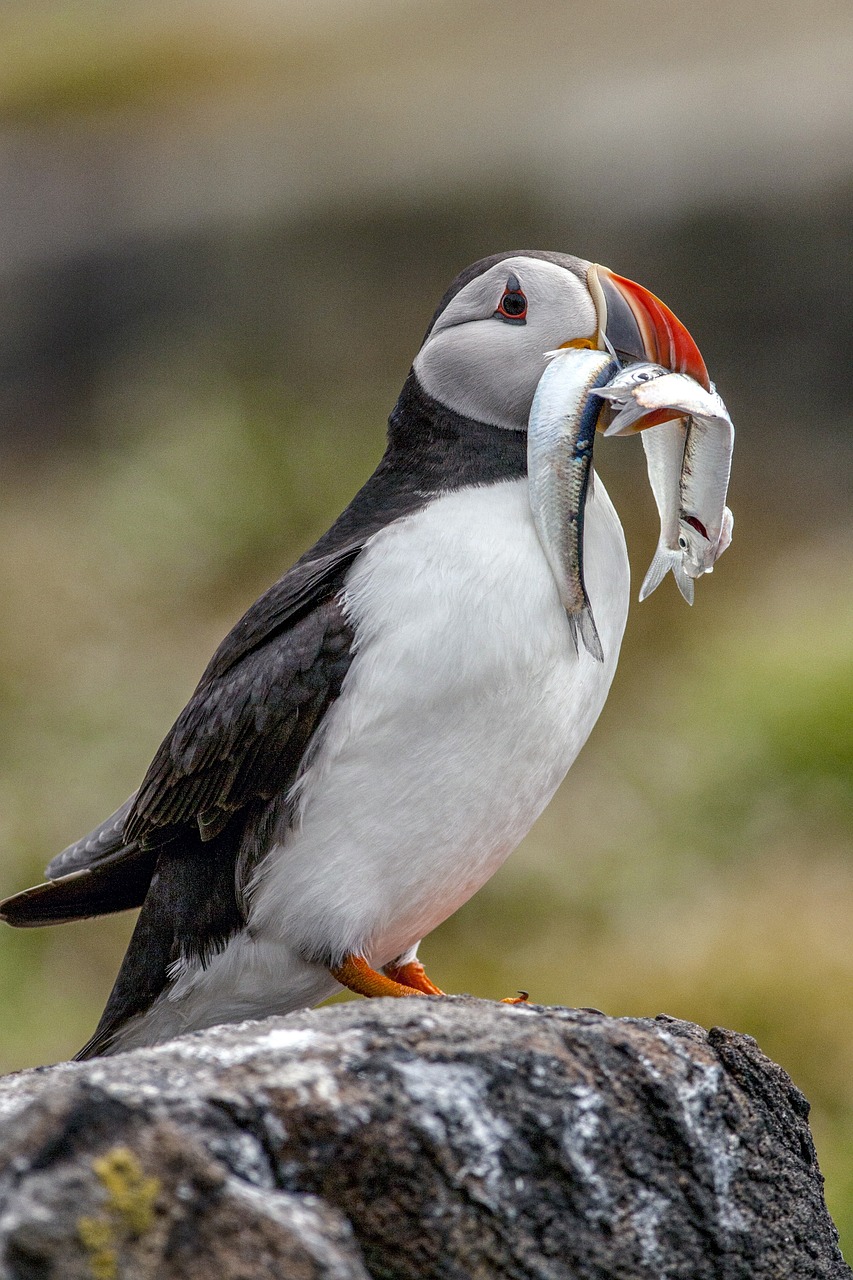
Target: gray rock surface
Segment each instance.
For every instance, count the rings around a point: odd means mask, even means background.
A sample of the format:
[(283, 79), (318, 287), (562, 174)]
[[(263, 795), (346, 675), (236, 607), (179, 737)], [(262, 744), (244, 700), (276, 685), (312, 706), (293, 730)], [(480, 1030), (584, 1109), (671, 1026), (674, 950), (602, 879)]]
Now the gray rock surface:
[(826, 1208), (803, 1096), (748, 1037), (668, 1019), (612, 1019), (590, 1011), (509, 1006), (458, 998), (362, 1002), (198, 1033), (159, 1047), (105, 1059), (28, 1071), (0, 1081), (0, 1277), (4, 1280), (308, 1280), (536, 1278), (540, 1280), (772, 1280), (851, 1277)]

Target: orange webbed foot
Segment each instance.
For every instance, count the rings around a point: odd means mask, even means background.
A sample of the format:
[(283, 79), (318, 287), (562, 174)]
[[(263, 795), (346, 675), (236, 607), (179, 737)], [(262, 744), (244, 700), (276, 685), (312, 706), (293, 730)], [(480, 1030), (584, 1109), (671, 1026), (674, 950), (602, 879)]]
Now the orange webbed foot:
[(398, 981), (384, 973), (373, 969), (364, 958), (356, 955), (350, 955), (345, 957), (341, 964), (330, 969), (332, 976), (343, 986), (356, 993), (369, 997), (383, 997), (421, 996), (425, 994), (422, 990)]
[(385, 966), (383, 972), (393, 981), (412, 988), (424, 994), (433, 995), (445, 995), (446, 993), (436, 986), (426, 974), (423, 964), (417, 959), (398, 966), (393, 964)]

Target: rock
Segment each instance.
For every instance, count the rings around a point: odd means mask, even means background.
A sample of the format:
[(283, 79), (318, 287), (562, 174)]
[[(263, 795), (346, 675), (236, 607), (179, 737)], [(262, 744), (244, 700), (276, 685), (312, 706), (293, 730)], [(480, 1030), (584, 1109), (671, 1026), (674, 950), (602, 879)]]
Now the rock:
[(745, 1036), (668, 1019), (613, 1019), (588, 1011), (492, 1004), (468, 998), (366, 1001), (197, 1033), (155, 1048), (17, 1074), (0, 1082), (0, 1278), (6, 1280), (367, 1280), (535, 1278), (539, 1280), (800, 1280), (853, 1277), (839, 1252), (807, 1123), (808, 1104), (789, 1078)]

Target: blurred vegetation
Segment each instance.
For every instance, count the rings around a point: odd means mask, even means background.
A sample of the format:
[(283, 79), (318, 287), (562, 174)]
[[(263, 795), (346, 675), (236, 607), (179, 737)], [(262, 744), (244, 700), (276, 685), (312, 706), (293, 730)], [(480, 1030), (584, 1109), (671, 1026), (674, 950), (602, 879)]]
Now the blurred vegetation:
[[(853, 543), (849, 530), (851, 399), (850, 147), (836, 147), (828, 59), (807, 101), (795, 98), (811, 30), (843, 50), (849, 5), (760, 6), (658, 7), (642, 25), (620, 0), (602, 6), (578, 43), (560, 5), (421, 8), (137, 1), (111, 8), (85, 0), (18, 0), (0, 14), (0, 221), (7, 221), (0, 266), (0, 850), (3, 895), (37, 881), (50, 857), (109, 813), (134, 787), (217, 642), (245, 608), (332, 520), (379, 459), (386, 417), (434, 305), (456, 270), (485, 253), (521, 245), (561, 248), (604, 262), (658, 291), (693, 330), (739, 427), (731, 499), (737, 520), (733, 546), (688, 611), (670, 581), (631, 615), (616, 682), (598, 727), (556, 799), (505, 869), (423, 945), (428, 969), (444, 988), (500, 997), (524, 986), (536, 1001), (596, 1006), (616, 1015), (667, 1013), (751, 1033), (807, 1094), (831, 1211), (853, 1255), (853, 733)], [(0, 1071), (65, 1058), (88, 1037), (106, 999), (134, 921), (126, 917), (36, 931), (0, 930)], [(639, 442), (601, 442), (597, 462), (626, 527), (635, 583), (641, 582), (658, 535)], [(809, 176), (780, 190), (808, 157), (765, 150), (766, 127), (792, 96), (818, 150), (840, 157), (820, 189)], [(694, 141), (715, 66), (737, 102), (728, 172)], [(634, 72), (683, 88), (650, 163)], [(605, 99), (587, 78), (631, 34), (626, 94), (612, 74)], [(597, 92), (570, 104), (557, 151), (552, 100), (573, 77)], [(765, 73), (787, 22), (795, 61), (777, 92)], [(571, 163), (578, 124), (599, 141)], [(763, 197), (752, 184), (757, 155), (768, 164)], [(469, 125), (471, 150), (453, 149)]]

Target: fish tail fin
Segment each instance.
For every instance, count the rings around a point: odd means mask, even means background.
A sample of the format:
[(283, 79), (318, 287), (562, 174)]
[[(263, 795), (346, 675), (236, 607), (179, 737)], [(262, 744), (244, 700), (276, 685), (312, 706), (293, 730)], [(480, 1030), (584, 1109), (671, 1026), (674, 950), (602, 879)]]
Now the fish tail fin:
[(670, 570), (675, 573), (676, 562), (680, 562), (680, 554), (669, 549), (659, 544), (642, 584), (639, 595), (640, 602), (642, 602), (655, 591)]
[(681, 553), (659, 545), (642, 584), (639, 595), (640, 603), (654, 592), (666, 576), (668, 572), (672, 572), (680, 592), (688, 604), (692, 606), (694, 597), (693, 582), (682, 568)]
[[(637, 403), (632, 397), (627, 403), (622, 405), (603, 434), (607, 437), (635, 433), (635, 423), (646, 414), (647, 410)], [(606, 387), (593, 389), (591, 393), (599, 396), (607, 400), (621, 400), (622, 394), (608, 393), (609, 389)]]
[(679, 590), (684, 599), (689, 606), (692, 606), (694, 602), (694, 581), (684, 570), (679, 557), (678, 563), (673, 566), (673, 575)]
[(578, 613), (567, 615), (576, 651), (579, 652), (581, 639), (587, 650), (596, 661), (604, 662), (604, 654), (590, 605), (586, 605)]

